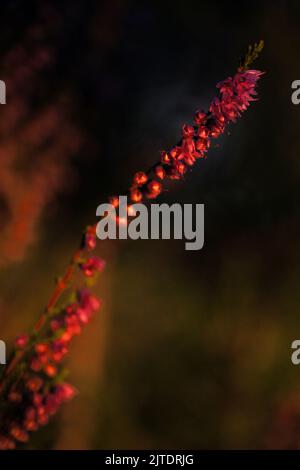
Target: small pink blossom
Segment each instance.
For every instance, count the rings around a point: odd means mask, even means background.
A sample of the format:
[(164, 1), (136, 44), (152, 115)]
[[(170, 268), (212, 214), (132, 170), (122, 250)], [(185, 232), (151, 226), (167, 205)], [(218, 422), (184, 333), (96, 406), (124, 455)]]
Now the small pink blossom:
[(59, 401), (63, 401), (63, 402), (71, 400), (77, 393), (77, 391), (75, 387), (68, 383), (62, 383), (58, 385), (57, 384), (55, 391), (56, 397), (57, 397)]
[(85, 235), (85, 246), (88, 250), (92, 251), (96, 246), (96, 237), (94, 233), (87, 232)]
[(101, 273), (104, 269), (105, 265), (105, 261), (95, 256), (96, 257), (91, 257), (86, 261), (84, 263), (80, 264), (80, 267), (86, 277), (92, 277), (97, 271)]

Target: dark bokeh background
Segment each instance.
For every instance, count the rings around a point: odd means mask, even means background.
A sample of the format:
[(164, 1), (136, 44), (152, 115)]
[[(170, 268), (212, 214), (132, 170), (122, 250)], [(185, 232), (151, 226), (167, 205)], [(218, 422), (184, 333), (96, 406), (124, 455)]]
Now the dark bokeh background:
[(215, 92), (215, 84), (235, 72), (239, 57), (249, 44), (264, 38), (266, 48), (255, 66), (266, 71), (259, 88), (260, 98), (231, 130), (183, 182), (172, 184), (159, 201), (205, 203), (205, 248), (198, 252), (185, 251), (183, 241), (134, 241), (99, 244), (99, 253), (108, 260), (108, 268), (98, 286), (105, 303), (105, 309), (75, 344), (69, 362), (72, 380), (82, 392), (50, 426), (38, 434), (31, 443), (32, 448), (282, 448), (300, 447), (300, 369), (290, 363), (291, 342), (300, 337), (299, 244), (300, 108), (291, 104), (291, 81), (300, 78), (299, 48), (300, 44), (299, 1), (255, 2), (176, 1), (169, 2), (117, 1), (1, 1), (0, 56), (0, 78), (7, 83), (7, 105), (0, 107), (0, 259), (1, 265), (0, 334), (7, 341), (32, 325), (44, 306), (54, 277), (61, 272), (76, 244), (83, 226), (95, 220), (95, 208), (109, 196), (128, 186), (134, 171), (148, 168), (158, 157), (158, 151), (177, 143), (182, 123), (190, 122), (195, 110), (208, 105)]

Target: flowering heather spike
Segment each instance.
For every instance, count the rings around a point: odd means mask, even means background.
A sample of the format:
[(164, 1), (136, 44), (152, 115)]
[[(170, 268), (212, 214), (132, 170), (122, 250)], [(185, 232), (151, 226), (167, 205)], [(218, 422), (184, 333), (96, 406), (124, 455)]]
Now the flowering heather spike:
[[(86, 279), (103, 270), (106, 262), (95, 256), (86, 256), (86, 252), (93, 251), (96, 245), (95, 230), (96, 225), (87, 227), (78, 249), (74, 254), (63, 276), (59, 278), (42, 316), (35, 326), (32, 336), (20, 335), (15, 341), (15, 352), (5, 369), (0, 386), (0, 449), (13, 449), (18, 442), (26, 442), (31, 432), (46, 424), (51, 416), (57, 412), (61, 404), (71, 399), (76, 392), (73, 386), (62, 381), (63, 373), (62, 362), (69, 349), (73, 337), (81, 333), (82, 329), (91, 319), (94, 314), (101, 306), (101, 302), (85, 287), (79, 288), (75, 293), (71, 283), (76, 268), (83, 274), (83, 285), (86, 285)], [(194, 125), (183, 125), (181, 141), (167, 152), (163, 150), (159, 161), (146, 172), (140, 171), (135, 174), (132, 185), (129, 191), (132, 201), (137, 202), (144, 198), (155, 199), (162, 191), (166, 179), (181, 179), (189, 168), (193, 166), (197, 159), (205, 157), (212, 138), (216, 138), (223, 134), (228, 124), (235, 122), (256, 98), (256, 85), (263, 72), (248, 69), (250, 64), (257, 56), (263, 46), (261, 42), (249, 48), (248, 52), (235, 75), (217, 84), (218, 94), (212, 101), (208, 112), (198, 111), (194, 117)], [(58, 306), (58, 301), (64, 291), (69, 288), (73, 295), (67, 305)], [(119, 203), (118, 196), (112, 196), (109, 200), (116, 209)], [(118, 223), (121, 224), (121, 218), (117, 217)]]

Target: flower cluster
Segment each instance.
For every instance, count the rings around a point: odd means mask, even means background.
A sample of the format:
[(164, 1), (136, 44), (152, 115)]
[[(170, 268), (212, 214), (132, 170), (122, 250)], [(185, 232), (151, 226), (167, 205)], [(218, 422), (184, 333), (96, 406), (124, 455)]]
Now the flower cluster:
[[(163, 180), (168, 179), (178, 180), (182, 178), (189, 168), (191, 168), (197, 160), (205, 157), (207, 152), (211, 145), (212, 140), (217, 138), (224, 133), (227, 125), (231, 122), (235, 122), (242, 112), (246, 110), (251, 101), (255, 100), (256, 92), (255, 90), (256, 84), (263, 72), (255, 70), (239, 70), (235, 75), (217, 84), (219, 92), (219, 96), (213, 99), (208, 112), (200, 111), (196, 112), (193, 125), (183, 125), (182, 132), (182, 137), (179, 143), (168, 151), (162, 151), (160, 161), (155, 164), (148, 172), (139, 171), (134, 175), (132, 184), (129, 193), (132, 203), (136, 203), (141, 202), (144, 198), (153, 199), (157, 197), (163, 190)], [(118, 204), (118, 198), (114, 196), (109, 200), (116, 208)]]
[[(29, 432), (36, 431), (39, 427), (48, 423), (50, 417), (56, 413), (61, 404), (72, 399), (76, 392), (75, 388), (70, 384), (63, 382), (59, 384), (46, 386), (45, 382), (38, 376), (26, 375), (25, 373), (21, 391), (11, 390), (8, 396), (10, 414), (15, 417), (7, 423), (6, 433), (0, 434), (0, 449), (4, 450), (9, 449), (14, 449), (16, 446), (16, 442), (23, 443), (27, 442), (29, 438)], [(1, 422), (2, 429), (5, 424)]]

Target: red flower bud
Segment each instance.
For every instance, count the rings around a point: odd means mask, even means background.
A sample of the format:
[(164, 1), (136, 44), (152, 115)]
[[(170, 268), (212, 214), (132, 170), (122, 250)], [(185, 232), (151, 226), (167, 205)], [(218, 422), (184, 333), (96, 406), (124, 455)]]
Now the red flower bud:
[(117, 196), (113, 196), (109, 198), (109, 201), (111, 205), (115, 208), (117, 208), (119, 204), (119, 198)]
[(168, 169), (167, 173), (169, 178), (172, 180), (179, 180), (181, 176), (180, 176), (175, 167), (171, 167), (173, 168)]
[(63, 327), (63, 323), (62, 320), (54, 318), (55, 319), (51, 320), (50, 325), (52, 331), (54, 332), (58, 330)]
[(178, 173), (182, 176), (186, 171), (186, 167), (184, 163), (180, 162), (176, 165), (176, 169)]
[[(39, 393), (34, 393), (33, 398), (32, 400), (34, 405), (37, 406), (41, 405), (43, 398), (43, 396)], [(29, 419), (29, 416), (28, 417)]]
[(171, 159), (167, 152), (163, 151), (161, 153), (161, 162), (165, 164), (169, 164), (171, 163)]
[(147, 186), (147, 197), (150, 199), (155, 198), (161, 193), (162, 189), (162, 184), (154, 180), (153, 180), (149, 182)]
[(65, 331), (61, 336), (60, 338), (61, 340), (62, 341), (66, 343), (67, 343), (72, 339), (72, 335), (69, 331)]
[(25, 420), (23, 424), (24, 427), (26, 431), (36, 431), (38, 429), (38, 425), (35, 420)]
[(105, 266), (105, 261), (96, 256), (90, 258), (85, 262), (81, 264), (80, 263), (80, 267), (83, 272), (85, 276), (90, 277), (94, 275), (96, 271), (102, 272)]
[(28, 420), (34, 420), (36, 417), (36, 411), (34, 407), (31, 406), (29, 407), (25, 410), (24, 416), (25, 414), (25, 419)]
[(12, 424), (10, 430), (10, 435), (16, 440), (20, 442), (27, 442), (29, 438), (28, 433), (16, 424)]
[(134, 209), (132, 205), (128, 205), (127, 208), (127, 214), (130, 216), (134, 216), (135, 214), (135, 213)]
[(44, 406), (40, 405), (39, 407), (38, 405), (36, 412), (38, 417), (39, 416), (44, 416), (46, 414), (46, 410)]
[(207, 128), (203, 126), (200, 126), (198, 132), (199, 137), (200, 137), (204, 139), (208, 137), (209, 132)]
[(134, 175), (133, 182), (134, 184), (140, 186), (146, 183), (148, 179), (147, 174), (141, 171), (139, 172), (138, 172)]
[(67, 383), (63, 383), (58, 385), (57, 385), (55, 393), (59, 400), (62, 401), (68, 401), (74, 397), (76, 395), (77, 391), (73, 386)]
[(194, 152), (195, 148), (195, 143), (193, 139), (189, 138), (184, 138), (182, 142), (182, 151), (184, 154), (184, 158), (185, 158), (186, 153), (191, 154)]
[(194, 135), (194, 128), (192, 126), (188, 125), (184, 124), (186, 125), (183, 125), (182, 131), (183, 137), (193, 137)]
[(142, 197), (142, 192), (138, 189), (131, 189), (130, 194), (131, 200), (134, 202), (139, 202), (141, 201), (143, 196)]
[(34, 372), (38, 372), (42, 369), (42, 365), (39, 359), (35, 357), (33, 357), (30, 362), (30, 367)]
[(8, 399), (9, 401), (14, 403), (18, 403), (22, 402), (22, 394), (18, 392), (12, 391), (8, 394)]
[(0, 450), (13, 450), (15, 447), (15, 442), (11, 439), (5, 436), (1, 435), (0, 436)]
[(210, 133), (211, 137), (216, 138), (220, 136), (224, 131), (224, 127), (221, 123), (220, 125), (216, 124), (217, 125), (212, 126), (211, 131)]
[(209, 139), (198, 138), (196, 142), (196, 149), (200, 151), (200, 152), (204, 152), (209, 148), (210, 144), (210, 143)]
[(202, 111), (197, 111), (194, 117), (195, 124), (196, 123), (198, 125), (203, 124), (201, 123), (205, 122), (206, 118), (207, 118), (206, 113)]
[(163, 181), (164, 177), (165, 179), (166, 173), (164, 169), (161, 165), (155, 167), (154, 172), (158, 178), (162, 179)]
[(41, 354), (46, 352), (50, 349), (49, 348), (48, 344), (44, 343), (39, 343), (35, 345), (35, 351), (39, 354)]
[(43, 384), (43, 380), (39, 377), (35, 376), (37, 377), (33, 377), (27, 380), (26, 385), (26, 386), (29, 390), (33, 392), (37, 392), (42, 386)]
[(91, 251), (91, 250), (95, 249), (96, 245), (96, 237), (94, 233), (87, 232), (84, 237), (84, 244), (87, 249)]
[(16, 347), (22, 349), (26, 346), (29, 340), (29, 336), (25, 334), (21, 334), (23, 335), (20, 335), (16, 338), (15, 343)]
[(42, 364), (46, 364), (48, 361), (49, 356), (49, 352), (47, 352), (39, 354), (37, 358), (40, 362)]
[(185, 154), (184, 160), (187, 165), (192, 166), (195, 162), (195, 157), (191, 154)]

